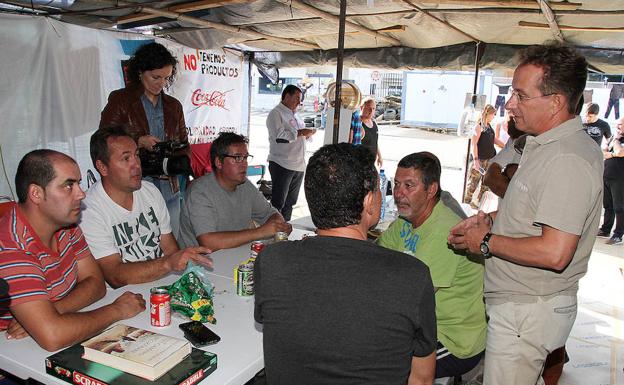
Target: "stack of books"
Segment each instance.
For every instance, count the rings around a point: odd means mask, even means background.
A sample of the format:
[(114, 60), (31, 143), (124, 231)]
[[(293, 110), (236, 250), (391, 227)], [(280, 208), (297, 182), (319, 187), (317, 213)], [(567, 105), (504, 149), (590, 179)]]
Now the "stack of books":
[(199, 382), (217, 368), (217, 359), (216, 354), (192, 348), (188, 341), (124, 325), (118, 324), (81, 344), (77, 344), (48, 357), (46, 361), (46, 372), (55, 377), (74, 384), (102, 385), (107, 384), (124, 385), (129, 384), (176, 385), (180, 384), (189, 385)]

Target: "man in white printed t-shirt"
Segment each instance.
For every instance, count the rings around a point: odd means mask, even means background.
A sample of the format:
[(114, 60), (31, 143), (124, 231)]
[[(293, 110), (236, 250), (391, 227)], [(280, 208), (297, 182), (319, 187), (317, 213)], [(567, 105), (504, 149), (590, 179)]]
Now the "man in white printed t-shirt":
[(115, 288), (130, 284), (149, 282), (156, 280), (173, 271), (184, 271), (189, 260), (211, 267), (213, 261), (201, 254), (210, 253), (209, 249), (202, 247), (193, 247), (180, 250), (172, 233), (169, 216), (164, 199), (156, 187), (150, 183), (142, 180), (140, 162), (136, 143), (121, 126), (98, 129), (91, 137), (90, 150), (93, 163), (101, 176), (101, 181), (97, 182), (87, 191), (87, 195), (83, 202), (83, 210), (80, 226), (83, 231), (92, 254), (98, 261), (108, 285)]

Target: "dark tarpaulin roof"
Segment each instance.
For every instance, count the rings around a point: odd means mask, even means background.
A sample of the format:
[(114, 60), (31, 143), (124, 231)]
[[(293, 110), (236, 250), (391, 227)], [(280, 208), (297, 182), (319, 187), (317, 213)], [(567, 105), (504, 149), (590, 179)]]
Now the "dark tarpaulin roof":
[[(358, 68), (374, 68), (410, 70), (414, 69), (429, 70), (447, 70), (470, 71), (474, 70), (476, 43), (464, 43), (451, 46), (423, 49), (404, 47), (390, 47), (379, 49), (350, 49), (344, 51), (344, 66)], [(337, 55), (337, 50), (320, 51), (254, 52), (254, 59), (266, 63), (271, 63), (278, 67), (298, 67), (336, 65)], [(593, 70), (612, 74), (624, 72), (624, 51), (577, 48), (586, 57)], [(524, 46), (497, 44), (487, 44), (480, 65), (480, 69), (515, 69), (514, 55)]]
[[(24, 8), (4, 7), (5, 11), (53, 15), (66, 22), (97, 28), (147, 30), (193, 48), (212, 49), (227, 47), (243, 51), (256, 52), (256, 58), (282, 67), (334, 64), (338, 37), (338, 24), (334, 17), (339, 14), (340, 0), (260, 0), (252, 1), (230, 0), (125, 1), (119, 0), (13, 0), (11, 4), (22, 4)], [(427, 69), (469, 70), (474, 68), (475, 41), (481, 41), (487, 44), (481, 68), (513, 68), (513, 56), (520, 47), (553, 39), (557, 34), (548, 24), (548, 19), (535, 0), (509, 0), (505, 1), (467, 0), (418, 1), (402, 0), (374, 0), (371, 7), (368, 0), (348, 0), (347, 21), (377, 32), (376, 36), (357, 31), (357, 27), (347, 25), (345, 39), (345, 66), (405, 69), (416, 68)], [(624, 16), (624, 2), (607, 0), (571, 0), (567, 1), (547, 1), (554, 15), (551, 25), (556, 25), (565, 41), (573, 46), (597, 48), (583, 50), (594, 69), (608, 73), (624, 73)], [(192, 12), (184, 11), (183, 17), (163, 17), (125, 22), (123, 18), (132, 17), (149, 9), (176, 11), (182, 5), (195, 6)], [(208, 27), (197, 20), (215, 23)], [(246, 34), (242, 31), (252, 31), (255, 35)]]

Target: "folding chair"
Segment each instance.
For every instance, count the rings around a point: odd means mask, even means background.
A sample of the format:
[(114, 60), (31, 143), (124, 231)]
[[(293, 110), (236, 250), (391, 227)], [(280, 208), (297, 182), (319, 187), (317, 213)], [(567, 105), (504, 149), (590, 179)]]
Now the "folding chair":
[(11, 200), (11, 198), (4, 196), (0, 196), (0, 217), (2, 217), (3, 216), (5, 212), (7, 212), (13, 208), (15, 204), (15, 202)]
[(272, 182), (270, 181), (264, 180), (264, 176), (266, 171), (266, 165), (249, 165), (247, 171), (247, 176), (260, 176), (260, 179), (256, 183), (260, 191), (264, 196), (268, 200), (270, 200), (272, 195)]

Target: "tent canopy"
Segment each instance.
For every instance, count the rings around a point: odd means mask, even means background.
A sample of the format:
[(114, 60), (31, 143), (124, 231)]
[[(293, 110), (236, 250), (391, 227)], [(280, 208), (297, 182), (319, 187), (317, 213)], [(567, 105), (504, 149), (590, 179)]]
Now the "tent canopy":
[[(405, 69), (437, 69), (464, 70), (473, 68), (476, 41), (487, 44), (481, 68), (504, 69), (513, 67), (513, 55), (520, 46), (543, 43), (548, 40), (560, 40), (581, 48), (595, 71), (609, 73), (624, 73), (624, 4), (609, 0), (548, 1), (544, 0), (445, 0), (441, 1), (381, 0), (348, 0), (347, 7), (345, 46), (345, 66)], [(140, 1), (108, 0), (21, 0), (2, 3), (1, 9), (7, 12), (32, 13), (56, 17), (66, 22), (97, 28), (129, 30), (163, 36), (193, 48), (210, 49), (221, 47), (253, 52), (255, 61), (282, 66), (335, 65), (338, 33), (339, 0), (264, 0)]]

